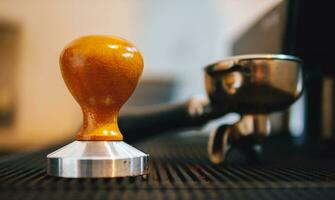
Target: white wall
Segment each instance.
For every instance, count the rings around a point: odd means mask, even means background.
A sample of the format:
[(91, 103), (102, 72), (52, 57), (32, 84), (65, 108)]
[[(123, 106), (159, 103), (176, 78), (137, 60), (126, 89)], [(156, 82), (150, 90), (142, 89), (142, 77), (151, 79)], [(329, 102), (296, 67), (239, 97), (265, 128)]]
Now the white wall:
[(209, 1), (197, 0), (169, 0), (165, 1), (147, 0), (59, 0), (55, 1), (37, 0), (0, 0), (0, 19), (17, 23), (20, 27), (20, 41), (18, 85), (18, 110), (16, 123), (13, 129), (0, 134), (0, 146), (7, 147), (21, 146), (26, 147), (37, 147), (61, 140), (67, 137), (72, 137), (81, 122), (81, 115), (80, 110), (67, 90), (61, 78), (58, 62), (58, 56), (65, 44), (79, 36), (87, 34), (109, 34), (121, 36), (135, 43), (143, 53), (145, 61), (145, 67), (144, 76), (163, 75), (176, 78), (181, 84), (177, 99), (182, 99), (194, 94), (203, 92), (202, 67), (207, 64), (228, 55), (231, 41), (243, 28), (280, 0), (213, 0)]
[(146, 63), (146, 74), (157, 74), (161, 73), (177, 78), (181, 85), (180, 89), (176, 97), (178, 99), (183, 99), (189, 97), (190, 95), (204, 92), (203, 83), (203, 67), (230, 54), (230, 45), (235, 38), (254, 21), (270, 8), (281, 0), (214, 0), (210, 1), (194, 0), (175, 0), (165, 1), (147, 0), (142, 2), (139, 17), (141, 18), (138, 29), (138, 44), (141, 48), (144, 54)]

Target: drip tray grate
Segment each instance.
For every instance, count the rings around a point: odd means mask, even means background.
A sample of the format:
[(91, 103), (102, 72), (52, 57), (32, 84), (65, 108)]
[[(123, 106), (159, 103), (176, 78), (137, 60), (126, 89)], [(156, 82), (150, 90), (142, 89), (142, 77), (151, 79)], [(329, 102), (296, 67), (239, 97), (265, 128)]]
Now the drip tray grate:
[(214, 166), (208, 161), (206, 151), (206, 138), (202, 137), (183, 138), (178, 136), (165, 136), (146, 141), (134, 146), (151, 155), (150, 174), (146, 179), (141, 177), (92, 179), (68, 179), (46, 176), (46, 155), (53, 150), (40, 151), (35, 153), (14, 155), (0, 159), (0, 199), (105, 199), (109, 198), (142, 199), (219, 199), (314, 199), (335, 199), (335, 163), (330, 160), (315, 160), (277, 156), (275, 161), (251, 166), (246, 165)]

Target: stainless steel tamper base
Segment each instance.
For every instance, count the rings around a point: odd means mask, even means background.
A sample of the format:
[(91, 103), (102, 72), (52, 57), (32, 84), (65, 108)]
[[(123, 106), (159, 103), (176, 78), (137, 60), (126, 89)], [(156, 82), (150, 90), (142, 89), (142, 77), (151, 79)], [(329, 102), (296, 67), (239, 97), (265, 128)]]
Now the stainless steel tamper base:
[(139, 176), (148, 174), (149, 155), (144, 153), (122, 141), (75, 141), (47, 155), (47, 175), (70, 178), (87, 178), (110, 177), (116, 177)]

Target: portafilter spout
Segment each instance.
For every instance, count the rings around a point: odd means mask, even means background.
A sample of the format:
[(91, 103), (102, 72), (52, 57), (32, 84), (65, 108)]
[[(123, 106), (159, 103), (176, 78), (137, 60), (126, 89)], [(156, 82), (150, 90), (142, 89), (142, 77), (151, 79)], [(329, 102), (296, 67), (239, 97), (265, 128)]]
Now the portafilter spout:
[(256, 149), (254, 145), (261, 143), (270, 133), (271, 128), (271, 124), (268, 115), (260, 114), (244, 114), (239, 121), (232, 125), (224, 124), (213, 130), (209, 137), (208, 142), (208, 153), (210, 161), (215, 164), (219, 164), (226, 160), (226, 156), (227, 157), (232, 146), (237, 147), (247, 163), (251, 163), (258, 162), (260, 158), (259, 153)]

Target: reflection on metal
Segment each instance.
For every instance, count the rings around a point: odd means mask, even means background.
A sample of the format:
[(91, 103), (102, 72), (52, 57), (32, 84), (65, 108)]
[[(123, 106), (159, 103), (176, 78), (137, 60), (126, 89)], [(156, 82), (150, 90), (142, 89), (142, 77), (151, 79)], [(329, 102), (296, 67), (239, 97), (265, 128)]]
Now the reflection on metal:
[(60, 149), (48, 155), (47, 160), (48, 164), (47, 173), (54, 176), (70, 178), (101, 177), (119, 177), (145, 175), (148, 174), (148, 164), (149, 155), (142, 152), (122, 141), (75, 141)]
[(226, 75), (222, 80), (222, 84), (226, 91), (230, 94), (235, 94), (242, 85), (243, 83), (243, 75), (239, 72), (233, 72), (231, 73)]
[(289, 111), (289, 122), (288, 120), (289, 131), (293, 137), (299, 137), (303, 136), (305, 129), (305, 103), (306, 97), (304, 92), (303, 94), (292, 106)]

